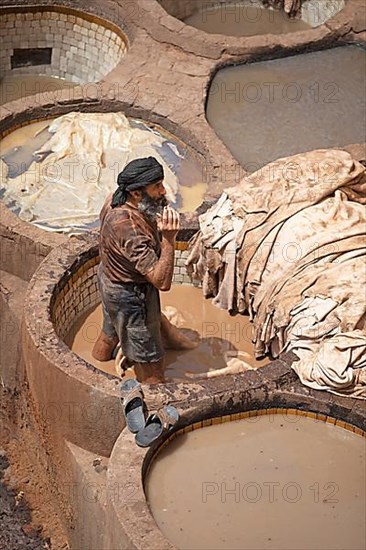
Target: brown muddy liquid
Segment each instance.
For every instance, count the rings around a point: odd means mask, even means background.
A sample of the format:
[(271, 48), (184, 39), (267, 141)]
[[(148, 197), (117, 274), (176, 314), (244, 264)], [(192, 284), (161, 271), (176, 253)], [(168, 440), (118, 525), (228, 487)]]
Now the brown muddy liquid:
[(0, 141), (0, 155), (5, 161), (9, 168), (9, 176), (12, 177), (27, 170), (34, 159), (33, 154), (37, 149), (42, 147), (51, 135), (48, 131), (48, 126), (56, 119), (52, 118), (44, 121), (35, 122), (17, 129), (6, 136)]
[[(49, 98), (54, 97), (53, 93), (66, 88), (70, 89), (76, 86), (75, 83), (55, 77), (23, 75), (16, 76), (6, 76), (0, 80), (0, 106), (8, 102), (17, 100), (21, 98), (40, 93), (42, 94), (41, 102), (45, 102)], [(71, 89), (69, 94), (72, 94)]]
[(365, 548), (366, 486), (365, 439), (342, 428), (305, 417), (277, 414), (256, 417), (204, 428), (179, 436), (164, 448), (153, 463), (146, 482), (146, 495), (156, 522), (166, 537), (180, 549), (285, 550), (361, 550)]
[(366, 51), (360, 47), (347, 46), (297, 56), (225, 68), (217, 73), (210, 88), (207, 107), (207, 120), (241, 165), (250, 173), (275, 159), (311, 150), (364, 142), (366, 130), (365, 114), (366, 64)]
[[(197, 349), (186, 351), (176, 351), (168, 350), (166, 354), (166, 366), (165, 375), (168, 380), (190, 380), (185, 372), (201, 373), (225, 367), (224, 352), (239, 350), (247, 353), (244, 360), (256, 368), (267, 364), (269, 360), (256, 361), (253, 354), (252, 335), (252, 327), (247, 316), (230, 317), (226, 311), (219, 309), (212, 305), (211, 300), (205, 300), (202, 296), (202, 290), (188, 285), (175, 285), (170, 292), (160, 294), (162, 306), (174, 306), (183, 316), (185, 320), (182, 327), (187, 336), (193, 335), (191, 331), (197, 331), (200, 337), (200, 342)], [(111, 374), (116, 374), (114, 361), (102, 362), (96, 361), (91, 355), (91, 351), (102, 327), (102, 313), (100, 304), (91, 311), (87, 312), (72, 329), (65, 341), (72, 350), (97, 368)]]
[[(13, 131), (1, 139), (0, 143), (1, 149), (1, 154), (5, 154), (15, 147), (23, 147), (26, 143), (30, 145), (35, 136), (47, 128), (51, 122), (56, 119), (52, 118), (43, 121), (35, 122), (17, 129)], [(33, 151), (33, 148), (30, 147), (29, 151)]]
[(302, 20), (290, 19), (284, 11), (256, 7), (237, 4), (229, 4), (214, 7), (209, 5), (194, 13), (184, 20), (186, 24), (209, 33), (231, 36), (250, 36), (266, 34), (283, 34), (312, 28)]

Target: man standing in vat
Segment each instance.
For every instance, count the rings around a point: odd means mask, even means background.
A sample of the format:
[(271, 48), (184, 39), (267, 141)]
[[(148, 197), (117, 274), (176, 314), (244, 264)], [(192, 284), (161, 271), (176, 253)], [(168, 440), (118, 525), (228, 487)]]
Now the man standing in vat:
[(108, 197), (101, 211), (100, 246), (101, 262), (98, 269), (98, 282), (102, 300), (103, 312), (103, 328), (94, 346), (92, 354), (95, 359), (102, 361), (109, 361), (115, 348), (119, 341), (127, 364), (133, 366), (138, 380), (149, 383), (164, 382), (164, 344), (179, 349), (191, 349), (197, 345), (187, 338), (161, 313), (159, 291), (169, 291), (173, 276), (175, 249), (175, 238), (180, 226), (179, 215), (168, 203), (163, 183), (164, 171), (160, 163), (153, 157), (132, 160), (117, 177), (117, 191)]

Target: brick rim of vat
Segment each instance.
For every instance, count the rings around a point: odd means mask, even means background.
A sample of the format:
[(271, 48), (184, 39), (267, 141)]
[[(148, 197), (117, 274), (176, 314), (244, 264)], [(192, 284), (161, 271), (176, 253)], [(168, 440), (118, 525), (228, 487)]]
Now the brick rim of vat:
[[(342, 37), (346, 23), (352, 20), (352, 16), (355, 10), (361, 6), (359, 0), (346, 0), (346, 6), (322, 24), (316, 27), (280, 35), (272, 34), (256, 35), (252, 37), (240, 37), (208, 33), (187, 24), (169, 13), (162, 5), (159, 0), (151, 0), (151, 6), (147, 14), (144, 19), (150, 18), (154, 20), (157, 27), (162, 26), (173, 35), (175, 33), (191, 41), (190, 46), (197, 55), (209, 48), (214, 52), (215, 48), (220, 47), (224, 48), (226, 54), (236, 56), (241, 49), (244, 55), (251, 46), (261, 45), (271, 37), (271, 46), (281, 45), (285, 41), (302, 43), (303, 41), (329, 38), (338, 33)], [(137, 2), (143, 11), (144, 0), (137, 0)], [(347, 32), (352, 32), (351, 24)]]
[[(173, 15), (164, 5), (164, 0), (156, 0), (166, 13), (173, 18), (177, 20), (186, 26), (191, 27), (206, 35), (211, 35), (230, 38), (245, 38), (238, 36), (234, 35), (230, 35), (218, 33), (209, 33), (203, 30), (197, 28), (184, 22), (184, 20), (177, 15)], [(316, 29), (325, 24), (332, 19), (333, 19), (342, 11), (346, 8), (347, 2), (348, 0), (344, 0), (345, 5), (338, 10), (334, 15), (328, 17), (323, 23), (303, 30), (311, 30)], [(209, 8), (215, 7), (219, 7), (226, 4), (221, 0), (213, 0), (208, 3)], [(264, 10), (269, 10), (270, 8), (260, 4), (260, 0), (257, 0), (257, 5), (253, 6)], [(189, 17), (195, 13), (196, 7), (192, 6), (194, 10), (190, 9), (190, 13), (184, 16), (185, 18)], [(245, 0), (242, 4), (244, 8), (247, 7), (252, 7), (251, 2), (249, 1), (245, 2)], [(233, 0), (228, 5), (234, 5), (239, 3)], [(276, 11), (280, 11), (279, 9), (273, 8)], [(295, 32), (304, 32), (302, 31), (292, 31)], [(300, 22), (302, 19), (300, 17)]]
[[(63, 341), (59, 338), (54, 329), (52, 321), (52, 308), (57, 295), (75, 273), (71, 269), (76, 266), (80, 267), (88, 254), (92, 256), (97, 254), (98, 243), (95, 235), (89, 235), (81, 239), (72, 240), (53, 249), (47, 257), (40, 265), (34, 274), (30, 282), (25, 296), (24, 313), (24, 328), (35, 344), (39, 347), (39, 339), (41, 334), (43, 347), (40, 352), (57, 366), (57, 359), (61, 354), (68, 365), (68, 375), (70, 367), (74, 367), (74, 375), (84, 382), (92, 383), (87, 378), (89, 372), (96, 374), (100, 382), (115, 382), (116, 378), (100, 371), (73, 353)], [(89, 242), (85, 248), (85, 241)]]
[(312, 419), (327, 424), (333, 425), (362, 437), (366, 439), (366, 431), (350, 423), (338, 418), (318, 412), (315, 406), (308, 410), (304, 410), (293, 408), (280, 407), (273, 408), (271, 407), (259, 409), (250, 409), (237, 413), (232, 414), (228, 413), (221, 416), (215, 416), (196, 421), (169, 433), (159, 446), (146, 454), (143, 467), (143, 487), (150, 470), (151, 466), (162, 450), (168, 446), (173, 440), (187, 433), (211, 426), (267, 415), (284, 415), (299, 416)]
[[(305, 417), (325, 423), (333, 425), (366, 438), (366, 432), (360, 428), (342, 420), (311, 410), (307, 411), (290, 408), (270, 408), (266, 409), (253, 409), (239, 413), (217, 416), (207, 419), (199, 421), (177, 430), (168, 436), (150, 458), (148, 469), (157, 457), (159, 453), (175, 439), (180, 436), (193, 431), (210, 426), (222, 424), (265, 415), (277, 415), (282, 414)], [(149, 474), (149, 469), (146, 470), (145, 477)]]
[[(93, 233), (55, 248), (39, 267), (33, 277), (27, 290), (25, 304), (25, 322), (29, 332), (35, 339), (39, 334), (39, 329), (35, 327), (30, 318), (36, 308), (38, 311), (37, 318), (44, 331), (42, 335), (46, 348), (42, 349), (42, 353), (48, 352), (46, 343), (51, 345), (51, 350), (55, 351), (55, 345), (59, 347), (64, 357), (77, 367), (91, 371), (114, 384), (120, 381), (118, 376), (109, 374), (95, 367), (72, 351), (58, 332), (55, 326), (55, 317), (57, 310), (68, 291), (76, 286), (77, 281), (92, 267), (98, 263), (99, 255), (97, 235)], [(184, 241), (177, 241), (176, 250), (187, 251), (188, 243)], [(55, 259), (59, 270), (55, 270)], [(75, 321), (74, 319), (68, 328), (69, 330)], [(35, 297), (35, 303), (33, 303), (33, 293)], [(67, 258), (64, 264), (62, 258)], [(48, 275), (48, 282), (44, 275)]]
[(38, 4), (35, 2), (34, 4), (21, 6), (17, 5), (0, 5), (0, 18), (5, 15), (22, 13), (57, 13), (74, 16), (81, 19), (95, 24), (111, 31), (122, 39), (127, 49), (130, 44), (127, 27), (120, 26), (116, 23), (103, 18), (103, 15), (98, 15), (79, 9), (59, 4)]
[[(287, 396), (289, 402), (277, 407), (274, 396), (268, 395), (268, 402), (259, 404), (258, 408), (253, 408), (250, 402), (241, 408), (240, 412), (232, 413), (227, 410), (227, 405), (222, 405), (221, 415), (218, 415), (217, 407), (212, 415), (209, 410), (204, 419), (194, 403), (189, 410), (181, 411), (179, 427), (171, 433), (165, 436), (163, 440), (149, 448), (140, 448), (135, 444), (133, 435), (125, 428), (115, 443), (110, 459), (108, 483), (118, 483), (119, 472), (128, 471), (130, 480), (134, 489), (133, 502), (116, 500), (112, 502), (114, 513), (121, 525), (124, 532), (137, 550), (160, 544), (159, 548), (166, 550), (178, 550), (176, 546), (169, 541), (158, 527), (149, 506), (144, 489), (150, 466), (163, 448), (167, 446), (173, 439), (185, 433), (208, 426), (262, 415), (277, 414), (296, 415), (310, 418), (340, 427), (362, 437), (366, 437), (365, 431), (350, 423), (338, 418), (318, 412), (322, 407), (322, 401), (318, 401), (317, 396), (318, 392), (313, 392), (315, 396), (313, 402), (303, 409), (296, 408), (296, 393)], [(133, 526), (138, 524), (142, 527), (137, 531)], [(363, 420), (366, 421), (366, 411), (363, 409)]]
[[(50, 301), (50, 317), (55, 331), (58, 337), (70, 347), (69, 342), (73, 337), (75, 328), (79, 320), (83, 318), (90, 311), (100, 304), (100, 298), (97, 286), (97, 267), (100, 261), (99, 251), (96, 247), (92, 247), (87, 253), (80, 256), (60, 280), (56, 285)], [(187, 284), (198, 287), (198, 283), (193, 282), (185, 272), (183, 265), (184, 259), (181, 254), (187, 251), (189, 243), (181, 241), (176, 241), (175, 249), (176, 251), (176, 259), (174, 267), (173, 280), (173, 284)], [(88, 331), (86, 331), (83, 338), (88, 339)]]
[[(119, 377), (102, 371), (86, 361), (72, 351), (57, 332), (54, 324), (55, 316), (58, 307), (70, 288), (74, 288), (75, 284), (87, 270), (85, 266), (89, 263), (88, 269), (98, 263), (99, 252), (97, 233), (85, 234), (79, 238), (72, 238), (67, 242), (55, 247), (37, 269), (30, 282), (25, 296), (24, 313), (24, 329), (38, 348), (40, 339), (43, 347), (39, 351), (45, 356), (58, 368), (64, 371), (64, 367), (57, 364), (58, 357), (63, 356), (63, 363), (67, 363), (67, 375), (71, 374), (70, 369), (73, 368), (73, 375), (91, 386), (93, 382), (87, 378), (91, 372), (96, 376), (99, 383), (105, 386), (105, 390), (115, 392), (115, 384), (120, 381)], [(188, 242), (180, 241), (176, 250), (186, 250)]]
[[(98, 15), (59, 5), (36, 5), (20, 7), (0, 6), (0, 21), (6, 29), (8, 25), (15, 25), (8, 18), (21, 16), (26, 27), (22, 37), (15, 35), (3, 50), (7, 55), (3, 58), (2, 67), (2, 72), (4, 76), (14, 75), (19, 76), (26, 74), (42, 74), (72, 81), (77, 84), (99, 81), (116, 68), (129, 49), (130, 42), (124, 25), (120, 26)], [(44, 41), (43, 46), (55, 48), (59, 56), (52, 54), (52, 59), (50, 65), (41, 65), (39, 69), (35, 66), (10, 69), (10, 57), (12, 53), (12, 46), (21, 47), (40, 47), (42, 44), (38, 35), (44, 22), (50, 22), (50, 25), (66, 25), (64, 29), (57, 27), (48, 27), (48, 33), (43, 36)], [(71, 49), (61, 44), (66, 36), (70, 39), (70, 30), (67, 25), (78, 26), (82, 35), (79, 41), (74, 43)], [(100, 61), (90, 54), (92, 48), (100, 49), (102, 57)], [(32, 24), (38, 27), (35, 31), (28, 20), (28, 13), (34, 18)], [(55, 13), (66, 20), (56, 21), (54, 17)], [(104, 44), (107, 44), (108, 56), (104, 49)], [(102, 44), (102, 36), (106, 37)], [(72, 54), (68, 57), (71, 50)]]
[[(55, 309), (70, 285), (71, 280), (71, 287), (84, 272), (83, 267), (88, 261), (92, 261), (94, 265), (98, 256), (98, 238), (96, 232), (85, 234), (79, 238), (72, 238), (67, 242), (55, 247), (37, 269), (30, 282), (25, 296), (24, 311), (24, 329), (39, 351), (44, 356), (58, 368), (62, 370), (66, 369), (69, 376), (73, 370), (73, 375), (88, 384), (93, 383), (87, 378), (91, 372), (97, 377), (98, 381), (108, 389), (112, 389), (115, 394), (115, 384), (119, 378), (99, 370), (73, 352), (57, 334), (52, 319)], [(181, 387), (188, 388), (202, 385), (182, 382), (164, 384), (157, 387)], [(186, 249), (186, 242), (182, 241), (177, 249)], [(58, 365), (57, 360), (61, 355), (63, 359), (62, 365)], [(214, 387), (216, 382), (209, 380), (208, 385)], [(269, 368), (275, 362), (268, 364)]]

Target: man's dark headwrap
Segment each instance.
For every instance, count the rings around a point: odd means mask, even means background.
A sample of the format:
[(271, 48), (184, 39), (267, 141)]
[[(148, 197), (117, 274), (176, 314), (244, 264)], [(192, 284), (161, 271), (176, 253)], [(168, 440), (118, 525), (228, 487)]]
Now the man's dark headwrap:
[(164, 177), (164, 171), (162, 165), (153, 157), (135, 159), (126, 165), (122, 172), (119, 173), (117, 180), (118, 189), (114, 193), (111, 204), (112, 208), (118, 207), (126, 202), (129, 192), (150, 184), (160, 182)]

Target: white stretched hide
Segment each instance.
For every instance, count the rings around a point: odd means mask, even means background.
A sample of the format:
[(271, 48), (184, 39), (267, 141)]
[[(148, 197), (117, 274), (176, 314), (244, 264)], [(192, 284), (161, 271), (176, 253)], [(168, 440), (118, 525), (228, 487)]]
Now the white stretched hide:
[(116, 182), (118, 174), (128, 162), (140, 157), (154, 156), (164, 167), (165, 177), (164, 183), (167, 190), (167, 198), (174, 203), (178, 187), (177, 179), (170, 168), (157, 152), (166, 139), (154, 132), (131, 127), (129, 120), (121, 113), (80, 113), (74, 112), (59, 117), (50, 124), (49, 131), (53, 134), (37, 154), (52, 152), (41, 162), (33, 162), (27, 171), (13, 179), (8, 179), (6, 168), (2, 165), (0, 186), (6, 189), (4, 197), (5, 202), (14, 201), (20, 209), (19, 218), (40, 225), (56, 226), (65, 231), (73, 227), (78, 227), (96, 220), (106, 197), (116, 189)]

